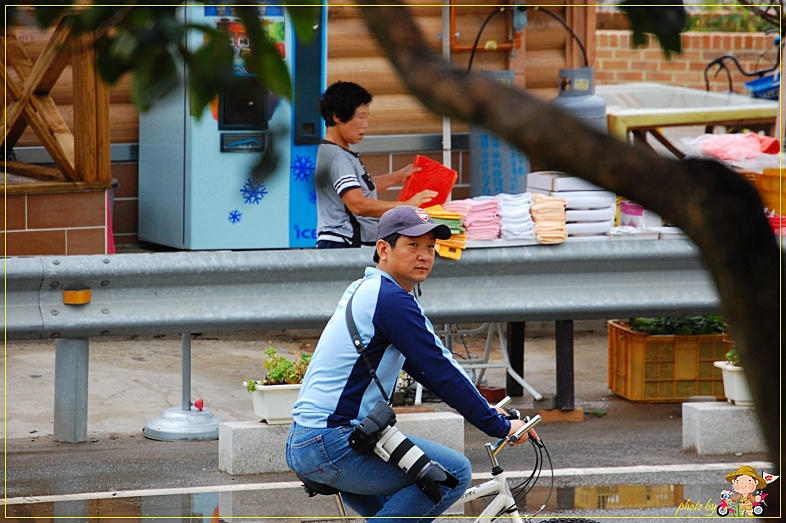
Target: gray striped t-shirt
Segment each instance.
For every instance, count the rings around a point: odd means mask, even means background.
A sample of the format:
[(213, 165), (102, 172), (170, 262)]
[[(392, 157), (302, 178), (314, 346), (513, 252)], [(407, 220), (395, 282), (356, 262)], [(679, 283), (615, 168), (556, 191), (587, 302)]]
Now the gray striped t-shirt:
[[(340, 196), (350, 189), (360, 188), (366, 198), (378, 199), (376, 187), (357, 154), (329, 141), (323, 141), (318, 149), (315, 173), (318, 224), (317, 225), (317, 240), (325, 240), (352, 243), (353, 229), (349, 212)], [(377, 218), (355, 216), (360, 226), (362, 243), (373, 244), (376, 240)]]

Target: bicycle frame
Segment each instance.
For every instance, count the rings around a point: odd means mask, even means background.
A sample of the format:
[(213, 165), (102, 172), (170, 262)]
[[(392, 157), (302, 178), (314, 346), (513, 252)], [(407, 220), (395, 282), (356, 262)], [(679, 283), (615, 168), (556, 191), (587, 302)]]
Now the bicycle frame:
[[(515, 523), (524, 523), (507, 480), (507, 476), (497, 460), (497, 456), (508, 443), (516, 442), (520, 437), (538, 424), (542, 420), (539, 414), (527, 420), (523, 427), (513, 435), (506, 438), (499, 439), (495, 444), (486, 443), (485, 447), (492, 467), (492, 479), (467, 489), (463, 495), (449, 508), (453, 510), (462, 509), (466, 503), (497, 493), (494, 498), (475, 521), (490, 521), (490, 518), (506, 518)], [(509, 402), (511, 398), (506, 398), (497, 406), (503, 406)]]
[(492, 479), (467, 489), (465, 493), (451, 506), (451, 510), (463, 508), (463, 505), (480, 498), (497, 493), (495, 497), (487, 506), (475, 521), (488, 521), (493, 517), (500, 515), (499, 518), (506, 518), (515, 523), (523, 523), (523, 520), (519, 512), (514, 498), (508, 484), (506, 474), (502, 472), (493, 477)]

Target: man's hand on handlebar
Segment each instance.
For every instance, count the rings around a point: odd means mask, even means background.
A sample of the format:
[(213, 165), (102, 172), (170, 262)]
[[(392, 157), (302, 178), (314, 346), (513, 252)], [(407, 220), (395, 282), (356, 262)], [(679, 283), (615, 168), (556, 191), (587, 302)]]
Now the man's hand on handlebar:
[[(510, 445), (517, 445), (521, 443), (526, 442), (531, 436), (535, 441), (540, 441), (539, 437), (534, 429), (530, 429), (529, 431), (524, 433), (520, 435), (516, 441), (510, 441)], [(523, 428), (525, 424), (525, 421), (516, 419), (517, 420), (511, 420), (511, 428), (508, 434), (508, 436), (514, 435), (517, 431)]]
[[(511, 427), (508, 436), (514, 435), (518, 431), (525, 427), (526, 421), (521, 419), (521, 415), (519, 411), (515, 409), (505, 409), (500, 407), (496, 407), (497, 412), (506, 416), (510, 421)], [(511, 441), (510, 445), (516, 445), (526, 441), (531, 437), (537, 441), (541, 440), (534, 429), (530, 429), (530, 430), (520, 435), (516, 441)]]

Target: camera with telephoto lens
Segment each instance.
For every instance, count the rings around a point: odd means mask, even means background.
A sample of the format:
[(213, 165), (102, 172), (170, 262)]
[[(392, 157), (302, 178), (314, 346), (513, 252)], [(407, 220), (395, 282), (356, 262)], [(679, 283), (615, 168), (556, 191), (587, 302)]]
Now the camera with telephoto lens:
[(366, 418), (361, 421), (355, 428), (351, 434), (348, 441), (351, 448), (360, 454), (364, 455), (371, 451), (374, 447), (380, 435), (384, 429), (396, 423), (395, 413), (390, 405), (380, 400)]
[(389, 426), (380, 434), (373, 451), (385, 461), (389, 461), (394, 463), (417, 482), (419, 487), (430, 499), (434, 504), (441, 502), (442, 496), (437, 484), (442, 484), (449, 488), (455, 488), (458, 484), (458, 480), (439, 463), (433, 460), (408, 438), (393, 426)]
[(349, 439), (349, 444), (356, 452), (364, 454), (373, 449), (378, 456), (385, 461), (394, 463), (416, 481), (417, 485), (429, 498), (435, 504), (440, 502), (442, 497), (437, 484), (442, 484), (452, 489), (458, 485), (458, 480), (439, 463), (431, 459), (416, 445), (407, 437), (394, 427), (396, 421), (394, 412), (388, 404), (380, 401), (369, 414), (353, 431)]

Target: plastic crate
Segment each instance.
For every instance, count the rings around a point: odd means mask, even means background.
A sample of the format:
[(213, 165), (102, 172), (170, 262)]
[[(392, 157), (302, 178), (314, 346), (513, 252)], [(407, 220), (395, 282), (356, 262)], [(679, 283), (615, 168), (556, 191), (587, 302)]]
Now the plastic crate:
[(744, 85), (747, 91), (755, 98), (761, 98), (774, 100), (778, 100), (780, 87), (780, 74), (775, 74), (773, 75), (765, 76), (745, 83)]
[(691, 396), (713, 396), (717, 399), (725, 399), (721, 371), (713, 365), (715, 361), (725, 360), (725, 355), (731, 348), (732, 342), (725, 334), (680, 336), (660, 335), (649, 335), (631, 330), (627, 323), (611, 319), (608, 323), (608, 387), (616, 394), (632, 401), (649, 402), (680, 402)]
[(765, 168), (762, 173), (758, 176), (758, 182), (755, 186), (759, 192), (766, 207), (778, 214), (783, 215), (786, 210), (784, 207), (784, 197), (786, 189), (782, 175), (781, 169), (777, 168)]
[(784, 197), (786, 194), (786, 185), (783, 180), (782, 172), (780, 168), (764, 168), (761, 173), (749, 171), (739, 171), (739, 174), (755, 187), (760, 196), (765, 207), (778, 214), (783, 214), (786, 209), (784, 206)]

